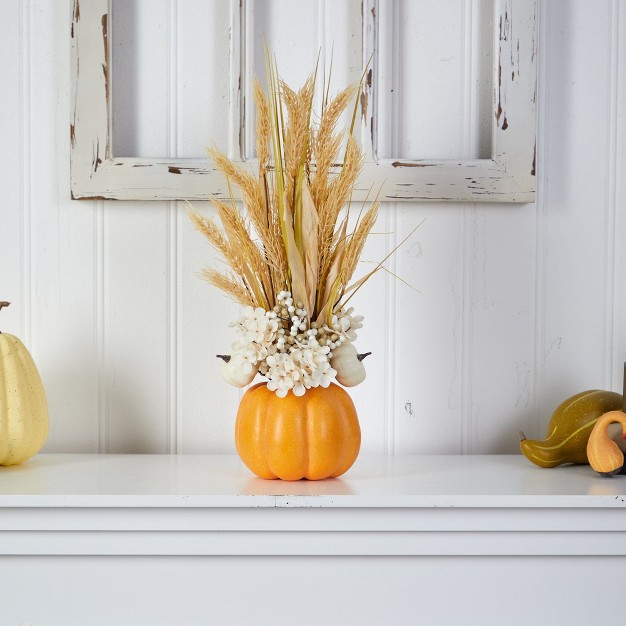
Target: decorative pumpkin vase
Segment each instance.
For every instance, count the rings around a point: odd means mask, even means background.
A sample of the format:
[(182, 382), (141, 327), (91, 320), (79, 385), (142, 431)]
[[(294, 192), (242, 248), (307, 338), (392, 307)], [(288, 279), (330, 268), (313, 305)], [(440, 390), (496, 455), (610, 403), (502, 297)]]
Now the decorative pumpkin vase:
[[(12, 335), (0, 332), (0, 465), (9, 465), (18, 464), (35, 455), (42, 447), (48, 435), (48, 414), (46, 398), (42, 382), (35, 364), (28, 350), (18, 338)], [(9, 303), (0, 303), (1, 308)]]
[(361, 434), (356, 410), (348, 392), (333, 383), (327, 388), (320, 387), (309, 389), (301, 397), (290, 393), (282, 399), (267, 388), (266, 383), (259, 383), (248, 390), (242, 398), (237, 415), (235, 438), (238, 453), (248, 468), (258, 476), (265, 479), (299, 480), (303, 478), (314, 480), (337, 477), (346, 472), (356, 460), (360, 448)]
[[(358, 354), (355, 344), (363, 319), (349, 303), (365, 283), (381, 269), (399, 246), (363, 275), (358, 271), (364, 246), (377, 221), (380, 198), (376, 197), (353, 219), (349, 219), (351, 196), (357, 184), (365, 156), (353, 131), (363, 83), (348, 87), (330, 99), (327, 86), (322, 87), (323, 104), (320, 112), (314, 110), (318, 66), (296, 91), (279, 78), (274, 55), (266, 49), (266, 92), (255, 79), (257, 172), (244, 168), (216, 149), (209, 150), (217, 170), (224, 174), (232, 201), (231, 183), (241, 191), (241, 205), (213, 197), (211, 202), (219, 220), (192, 212), (189, 217), (226, 264), (226, 269), (205, 268), (203, 277), (242, 306), (239, 319), (229, 324), (237, 335), (228, 352), (220, 355), (222, 379), (235, 387), (244, 388), (260, 375), (266, 381), (249, 388), (241, 400), (236, 422), (236, 446), (242, 460), (257, 476), (268, 479), (317, 480), (339, 476), (350, 468), (358, 455), (361, 437), (356, 410), (348, 393), (334, 383), (350, 388), (363, 382), (367, 375), (362, 361), (370, 352)], [(343, 111), (348, 110), (353, 101), (353, 123), (343, 132), (336, 129)]]

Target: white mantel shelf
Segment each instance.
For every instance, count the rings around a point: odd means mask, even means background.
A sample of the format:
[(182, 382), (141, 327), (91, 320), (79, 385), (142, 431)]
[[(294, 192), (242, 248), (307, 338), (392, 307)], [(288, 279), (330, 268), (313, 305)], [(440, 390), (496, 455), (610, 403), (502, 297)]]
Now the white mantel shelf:
[(0, 555), (467, 555), (626, 555), (626, 477), (601, 478), (587, 466), (540, 469), (521, 456), (362, 456), (343, 478), (316, 482), (266, 481), (253, 477), (236, 456), (40, 454), (21, 466), (0, 468)]
[(436, 508), (440, 507), (481, 508), (595, 508), (626, 509), (626, 477), (602, 478), (587, 466), (567, 466), (550, 469), (537, 468), (520, 455), (447, 456), (361, 456), (344, 476), (333, 480), (291, 482), (256, 478), (235, 455), (141, 455), (41, 454), (20, 466), (0, 467), (0, 507), (142, 508), (147, 507), (181, 508), (237, 508), (276, 507), (299, 508)]

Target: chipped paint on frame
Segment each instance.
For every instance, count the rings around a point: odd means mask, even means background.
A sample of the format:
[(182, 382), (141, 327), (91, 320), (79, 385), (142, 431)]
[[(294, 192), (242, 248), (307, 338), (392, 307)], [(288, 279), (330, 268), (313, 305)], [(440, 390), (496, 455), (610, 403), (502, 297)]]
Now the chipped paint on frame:
[[(363, 40), (362, 67), (372, 60), (364, 80), (360, 100), (361, 142), (366, 155), (366, 163), (355, 190), (354, 200), (364, 200), (373, 186), (381, 189), (380, 200), (401, 201), (459, 201), (532, 202), (535, 196), (536, 172), (536, 0), (495, 0), (495, 44), (492, 158), (468, 160), (433, 160), (377, 159), (375, 154), (376, 134), (377, 57), (378, 0), (362, 0)], [(116, 158), (112, 144), (111, 93), (109, 57), (111, 31), (110, 0), (73, 1), (71, 19), (72, 79), (73, 108), (70, 123), (72, 198), (136, 200), (198, 200), (210, 197), (230, 197), (222, 177), (207, 160), (171, 159)], [(235, 152), (243, 153), (245, 107), (240, 103), (245, 96), (241, 89), (246, 40), (242, 22), (246, 9), (246, 0), (231, 0), (231, 84), (232, 142), (237, 144)]]

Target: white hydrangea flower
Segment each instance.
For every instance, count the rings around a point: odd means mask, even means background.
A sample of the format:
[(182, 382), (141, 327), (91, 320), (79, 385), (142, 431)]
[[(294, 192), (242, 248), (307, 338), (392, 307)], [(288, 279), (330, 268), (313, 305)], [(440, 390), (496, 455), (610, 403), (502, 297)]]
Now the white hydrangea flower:
[(298, 344), (298, 347), (291, 352), (291, 356), (297, 368), (301, 371), (305, 388), (314, 388), (319, 386), (328, 387), (334, 378), (336, 373), (329, 363), (330, 353), (330, 348), (319, 344), (313, 338), (309, 338), (309, 341), (305, 344)]
[(311, 376), (311, 387), (316, 387), (320, 386), (326, 388), (335, 380), (337, 372), (331, 366), (328, 360), (323, 363), (319, 364), (317, 368), (312, 371)]
[(353, 316), (354, 309), (355, 308), (351, 307), (346, 310), (342, 309), (341, 315), (349, 320), (351, 328), (357, 330), (363, 327), (362, 321), (364, 320), (364, 316), (360, 315)]
[(249, 373), (254, 365), (265, 360), (268, 355), (268, 348), (255, 342), (245, 343), (239, 341), (232, 343), (232, 357), (236, 357), (241, 361), (244, 373)]
[(335, 333), (339, 336), (344, 337), (346, 341), (354, 342), (357, 337), (356, 329), (357, 330), (363, 327), (362, 322), (364, 317), (360, 315), (353, 316), (354, 307), (351, 307), (346, 310), (342, 309), (337, 314), (332, 316), (330, 327), (326, 326), (327, 333)]
[(283, 353), (276, 353), (278, 354), (267, 356), (266, 363), (268, 367), (266, 375), (269, 378), (267, 386), (270, 391), (275, 391), (278, 397), (282, 398), (286, 396), (289, 390), (294, 388), (299, 377), (295, 369), (295, 365), (289, 354)]
[(240, 336), (239, 341), (243, 344), (247, 344), (255, 342), (260, 345), (266, 347), (274, 342), (279, 327), (279, 323), (276, 317), (272, 317), (270, 313), (259, 307), (255, 309), (251, 306), (244, 307), (243, 316), (237, 321), (232, 324)]
[[(267, 363), (267, 359), (269, 356), (277, 354), (279, 352), (278, 348), (276, 344), (273, 344), (262, 350), (265, 355), (262, 359), (259, 359), (259, 371), (263, 376), (267, 376), (268, 371), (269, 367)], [(260, 350), (257, 354), (261, 354)]]

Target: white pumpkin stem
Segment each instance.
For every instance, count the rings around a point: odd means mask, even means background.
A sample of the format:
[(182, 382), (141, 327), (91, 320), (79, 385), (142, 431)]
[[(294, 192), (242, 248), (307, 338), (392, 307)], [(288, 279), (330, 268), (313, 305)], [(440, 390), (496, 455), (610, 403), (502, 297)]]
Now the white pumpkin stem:
[(372, 352), (368, 352), (366, 353), (362, 353), (357, 355), (357, 359), (361, 362), (368, 356), (372, 354)]
[(226, 363), (228, 363), (231, 359), (231, 355), (219, 355), (219, 354), (215, 356), (221, 359)]

